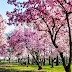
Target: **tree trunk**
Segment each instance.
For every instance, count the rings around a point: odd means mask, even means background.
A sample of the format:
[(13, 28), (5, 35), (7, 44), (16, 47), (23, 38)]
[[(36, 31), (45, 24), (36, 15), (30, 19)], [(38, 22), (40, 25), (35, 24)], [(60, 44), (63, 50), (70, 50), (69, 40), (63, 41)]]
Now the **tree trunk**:
[(38, 66), (38, 70), (41, 70), (42, 68), (39, 64), (38, 59), (37, 61), (33, 55), (33, 57)]
[(29, 54), (28, 57), (28, 64), (30, 64), (29, 61)]
[(20, 58), (18, 58), (18, 64), (20, 62)]
[(9, 59), (9, 64), (10, 62), (10, 57)]
[(45, 65), (45, 59), (44, 57), (43, 65)]
[(67, 72), (71, 72), (71, 70), (70, 66), (66, 66), (65, 71)]
[(54, 67), (53, 64), (54, 60), (52, 58), (52, 69)]
[(50, 55), (49, 58), (49, 65), (51, 65), (50, 60)]
[(38, 55), (36, 55), (38, 63), (39, 63), (39, 60)]
[(60, 65), (59, 64), (59, 60), (57, 55), (56, 62), (56, 66)]
[(43, 68), (40, 66), (38, 66), (38, 70), (41, 70)]
[[(4, 60), (5, 62), (5, 57)], [(1, 60), (0, 59), (0, 61), (1, 61)]]
[(67, 55), (66, 57), (66, 64), (67, 62)]
[(34, 64), (34, 59), (32, 59), (32, 64)]
[(62, 59), (63, 65), (66, 72), (71, 72), (70, 64), (67, 65), (69, 66), (66, 66), (65, 59), (63, 56), (63, 53), (60, 53), (60, 55)]
[(36, 59), (36, 62), (38, 66), (38, 70), (41, 70), (43, 68), (39, 65), (39, 61), (38, 63)]
[(41, 61), (41, 67), (43, 64), (43, 58)]

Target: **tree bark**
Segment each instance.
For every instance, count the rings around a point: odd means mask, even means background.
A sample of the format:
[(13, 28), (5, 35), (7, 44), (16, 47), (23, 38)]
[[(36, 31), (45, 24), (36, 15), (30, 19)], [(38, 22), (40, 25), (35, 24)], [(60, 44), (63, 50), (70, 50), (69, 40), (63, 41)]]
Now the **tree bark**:
[(49, 58), (49, 65), (51, 65), (50, 60), (50, 55)]
[(66, 57), (66, 64), (67, 62), (67, 55)]
[(59, 60), (57, 55), (56, 62), (56, 66), (60, 65), (59, 64)]
[(60, 55), (62, 59), (63, 65), (66, 72), (71, 72), (70, 64), (69, 63), (66, 67), (65, 58), (63, 57), (63, 53), (60, 53)]
[(9, 59), (9, 64), (10, 62), (10, 57)]
[(43, 68), (40, 66), (38, 66), (38, 70), (41, 70)]
[(53, 64), (54, 60), (52, 58), (52, 69), (54, 67)]
[(45, 59), (44, 57), (43, 65), (45, 65)]
[(30, 64), (29, 61), (29, 54), (28, 57), (28, 64)]
[(18, 64), (20, 62), (20, 58), (18, 58)]
[(43, 58), (41, 61), (41, 67), (43, 64)]
[(70, 66), (66, 66), (65, 71), (67, 72), (71, 72), (71, 70)]
[(37, 56), (36, 54), (37, 60), (39, 62), (38, 54)]
[(34, 59), (32, 59), (32, 64), (34, 64)]
[(42, 68), (39, 64), (38, 59), (37, 61), (33, 55), (33, 57), (38, 66), (38, 70), (41, 70)]

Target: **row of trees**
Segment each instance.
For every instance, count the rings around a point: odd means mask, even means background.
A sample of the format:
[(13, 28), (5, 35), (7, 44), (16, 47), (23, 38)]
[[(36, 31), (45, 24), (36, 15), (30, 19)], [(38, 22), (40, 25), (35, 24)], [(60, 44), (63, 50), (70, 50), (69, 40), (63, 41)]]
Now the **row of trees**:
[[(11, 32), (7, 39), (7, 43), (6, 46), (7, 44), (7, 48), (4, 49), (7, 51), (3, 52), (3, 53), (7, 54), (4, 56), (7, 56), (9, 58), (9, 62), (10, 64), (10, 59), (16, 57), (18, 58), (18, 63), (20, 60), (20, 58), (24, 57), (28, 57), (28, 65), (29, 63), (29, 56), (33, 58), (36, 64), (38, 65), (39, 69), (43, 69), (42, 68), (40, 65), (39, 59), (41, 62), (41, 66), (43, 61), (44, 66), (45, 64), (45, 58), (48, 58), (49, 56), (49, 59), (51, 59), (50, 58), (51, 56), (52, 62), (52, 68), (53, 66), (53, 62), (55, 58), (56, 60), (56, 56), (58, 60), (58, 55), (59, 55), (57, 51), (52, 44), (50, 44), (46, 41), (48, 41), (48, 38), (43, 31), (42, 35), (41, 32), (34, 30), (33, 30), (29, 28), (25, 28), (22, 26), (21, 25), (23, 24), (19, 24), (15, 30)], [(50, 61), (51, 60), (49, 60), (49, 64), (50, 64)], [(5, 42), (6, 42), (6, 40), (4, 40)], [(24, 55), (25, 54), (27, 55)]]
[[(9, 18), (9, 22), (6, 24), (11, 25), (17, 25), (21, 23), (21, 25), (25, 22), (27, 22), (27, 26), (31, 27), (33, 28), (33, 32), (31, 29), (21, 29), (23, 30), (22, 32), (20, 27), (19, 31), (15, 30), (10, 37), (9, 41), (8, 42), (10, 47), (14, 49), (15, 51), (17, 50), (21, 50), (25, 48), (26, 47), (28, 51), (36, 61), (37, 64), (40, 69), (42, 67), (40, 67), (38, 62), (35, 58), (35, 54), (38, 58), (38, 56), (45, 57), (44, 55), (46, 54), (50, 55), (49, 54), (54, 58), (59, 54), (62, 59), (64, 68), (66, 72), (71, 72), (70, 65), (71, 67), (71, 43), (72, 39), (71, 35), (72, 31), (72, 2), (71, 0), (30, 0), (26, 2), (24, 1), (21, 3), (15, 0), (8, 0), (8, 4), (15, 5), (15, 9), (11, 12), (6, 11), (8, 12), (6, 13)], [(67, 66), (65, 60), (65, 58), (64, 57), (65, 53), (69, 55), (69, 62)], [(18, 48), (22, 47), (21, 48), (21, 49)], [(48, 50), (52, 49), (51, 50), (51, 51)], [(14, 34), (17, 33), (19, 34)]]
[[(9, 35), (6, 37), (7, 39), (7, 43), (4, 42), (6, 42), (6, 39), (2, 38), (4, 39), (4, 41), (2, 45), (6, 45), (5, 44), (7, 45), (7, 48), (5, 48), (5, 53), (4, 51), (2, 52), (6, 54), (4, 55), (9, 57), (9, 63), (10, 61), (11, 56), (13, 59), (13, 57), (17, 57), (19, 62), (20, 57), (23, 57), (25, 53), (27, 55), (26, 58), (28, 55), (28, 59), (29, 58), (30, 54), (38, 66), (39, 68), (37, 69), (42, 69), (42, 66), (40, 66), (40, 64), (39, 60), (42, 59), (41, 64), (42, 65), (42, 61), (45, 66), (45, 58), (48, 58), (49, 56), (49, 65), (50, 63), (50, 56), (52, 60), (52, 68), (53, 66), (53, 62), (55, 58), (56, 60), (56, 56), (58, 61), (58, 56), (59, 54), (57, 50), (55, 48), (51, 42), (51, 41), (48, 35), (47, 36), (45, 32), (41, 32), (36, 30), (34, 30), (31, 28), (26, 28), (22, 26), (24, 25), (20, 24), (19, 24), (14, 31), (11, 32), (10, 35)], [(69, 53), (65, 50), (64, 54), (65, 56), (69, 55)], [(66, 40), (63, 42), (67, 43), (66, 37), (64, 40)], [(28, 60), (28, 65), (29, 63), (29, 59)], [(57, 60), (57, 64), (58, 66), (58, 62)], [(3, 55), (2, 53), (1, 55)]]

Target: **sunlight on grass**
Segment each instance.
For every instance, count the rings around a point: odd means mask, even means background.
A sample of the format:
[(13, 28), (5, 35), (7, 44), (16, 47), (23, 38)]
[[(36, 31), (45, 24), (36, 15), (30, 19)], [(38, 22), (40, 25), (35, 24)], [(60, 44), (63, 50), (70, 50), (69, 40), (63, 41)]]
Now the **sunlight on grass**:
[[(15, 72), (15, 71), (19, 71), (19, 72), (25, 72), (25, 71), (28, 71), (28, 72), (65, 72), (65, 71), (62, 64), (59, 64), (59, 66), (55, 66), (55, 64), (54, 64), (54, 68), (51, 68), (51, 65), (46, 64), (45, 66), (42, 66), (43, 69), (42, 70), (38, 70), (38, 68), (37, 65), (29, 65), (28, 67), (24, 65), (2, 65), (3, 67), (0, 67), (0, 71), (2, 68), (3, 70), (13, 70), (9, 72)], [(71, 69), (72, 69), (72, 65), (71, 65)], [(13, 71), (14, 69), (15, 71)], [(71, 71), (72, 71), (72, 70)]]

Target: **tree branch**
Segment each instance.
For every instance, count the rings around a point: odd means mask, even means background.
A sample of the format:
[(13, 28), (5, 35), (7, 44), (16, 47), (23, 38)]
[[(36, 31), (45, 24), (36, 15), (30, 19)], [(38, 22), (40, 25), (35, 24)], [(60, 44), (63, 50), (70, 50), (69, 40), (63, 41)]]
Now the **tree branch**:
[(39, 28), (39, 31), (47, 31), (45, 30), (40, 30)]
[(72, 12), (68, 12), (67, 14), (71, 14)]
[(71, 4), (66, 2), (66, 0), (63, 1), (72, 7), (72, 5)]
[(64, 68), (66, 68), (65, 57), (64, 59), (63, 54), (64, 53), (60, 52), (60, 56), (62, 59), (63, 64)]
[(53, 26), (52, 30), (54, 34), (55, 22), (53, 16), (52, 18), (53, 22)]
[(63, 23), (58, 29), (56, 32), (54, 40), (54, 43), (56, 41), (56, 37), (60, 29), (63, 25)]
[(48, 32), (49, 32), (52, 37), (53, 37), (53, 36), (49, 27), (47, 23), (44, 18), (45, 17), (42, 18), (41, 16), (42, 19), (45, 23), (49, 30)]
[(58, 2), (62, 7), (65, 11), (66, 12), (67, 12), (62, 3), (58, 0), (57, 0)]
[(39, 9), (35, 8), (36, 9), (46, 15), (48, 15), (48, 14), (44, 12)]
[(71, 32), (69, 23), (68, 14), (66, 12), (66, 17), (68, 25), (69, 33), (69, 39), (70, 51), (69, 63), (68, 65), (71, 65)]

